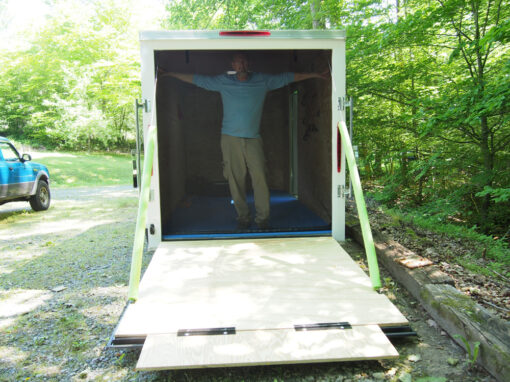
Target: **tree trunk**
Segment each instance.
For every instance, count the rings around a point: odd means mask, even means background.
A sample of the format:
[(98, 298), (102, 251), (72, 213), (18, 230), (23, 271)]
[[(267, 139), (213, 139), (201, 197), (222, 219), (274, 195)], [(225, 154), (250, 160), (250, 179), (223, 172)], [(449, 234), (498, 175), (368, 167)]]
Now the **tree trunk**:
[(321, 27), (321, 23), (319, 15), (320, 7), (320, 1), (318, 0), (310, 0), (310, 7), (312, 19), (312, 25), (313, 29), (320, 29)]
[[(416, 192), (415, 199), (417, 205), (422, 205), (424, 200), (423, 195), (423, 189), (426, 181), (429, 175), (428, 173), (429, 171), (428, 169), (418, 180), (418, 187)], [(417, 146), (415, 150), (415, 156), (417, 161), (423, 161), (426, 159), (422, 156), (420, 152), (420, 148)]]
[[(485, 115), (481, 117), (481, 140), (480, 145), (483, 162), (484, 180), (482, 186), (486, 186), (491, 187), (493, 183), (493, 176), (494, 156), (490, 149), (489, 140), (489, 131), (487, 117)], [(490, 227), (489, 216), (491, 205), (491, 199), (490, 194), (483, 196), (480, 211), (480, 224), (483, 232), (488, 233)]]
[(401, 153), (401, 157), (400, 159), (401, 163), (400, 170), (401, 170), (402, 186), (406, 188), (409, 186), (408, 177), (408, 161), (407, 154), (405, 151)]
[[(491, 151), (489, 139), (490, 132), (487, 115), (480, 115), (480, 145), (483, 164), (483, 180), (481, 185), (483, 188), (487, 186), (491, 187), (493, 183), (493, 177), (494, 155)], [(475, 48), (476, 58), (476, 76), (474, 79), (479, 91), (478, 98), (479, 102), (483, 102), (485, 91), (485, 87), (483, 54), (480, 50), (480, 46), (479, 42), (481, 38), (479, 19), (479, 2), (471, 2), (475, 31), (474, 39), (476, 42)], [(490, 225), (489, 215), (491, 204), (491, 199), (490, 195), (485, 195), (482, 200), (480, 212), (480, 222), (481, 228), (484, 233), (488, 233)]]

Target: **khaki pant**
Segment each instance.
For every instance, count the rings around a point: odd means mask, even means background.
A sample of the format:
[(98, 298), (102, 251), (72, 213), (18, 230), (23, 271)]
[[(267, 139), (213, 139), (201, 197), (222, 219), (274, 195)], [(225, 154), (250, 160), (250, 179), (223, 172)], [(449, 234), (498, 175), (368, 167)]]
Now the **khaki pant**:
[(266, 178), (264, 152), (261, 138), (243, 138), (221, 134), (221, 146), (223, 157), (223, 174), (228, 181), (231, 194), (238, 216), (238, 221), (247, 222), (250, 218), (250, 213), (249, 208), (246, 202), (246, 177), (247, 171), (249, 171), (254, 191), (255, 206), (256, 212), (255, 222), (258, 224), (269, 219), (270, 211), (270, 197), (269, 190)]

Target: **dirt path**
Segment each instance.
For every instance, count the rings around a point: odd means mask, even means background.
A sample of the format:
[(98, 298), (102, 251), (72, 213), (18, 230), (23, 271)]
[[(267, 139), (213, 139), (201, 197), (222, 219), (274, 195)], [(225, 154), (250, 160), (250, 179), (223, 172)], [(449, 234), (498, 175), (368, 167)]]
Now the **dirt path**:
[[(44, 213), (32, 213), (27, 203), (16, 203), (0, 206), (0, 338), (0, 381), (9, 381), (254, 381), (258, 382), (303, 381), (345, 382), (350, 381), (476, 381), (493, 382), (492, 378), (484, 371), (468, 369), (462, 350), (442, 332), (412, 298), (383, 271), (384, 291), (408, 318), (418, 337), (399, 340), (394, 343), (401, 356), (395, 360), (261, 367), (227, 368), (186, 371), (140, 373), (133, 371), (139, 353), (109, 350), (105, 348), (126, 302), (131, 251), (137, 204), (137, 192), (129, 186), (54, 190), (52, 207)], [(363, 257), (361, 249), (352, 242), (347, 242), (344, 247), (356, 258)], [(144, 266), (150, 259), (151, 253), (145, 253)]]

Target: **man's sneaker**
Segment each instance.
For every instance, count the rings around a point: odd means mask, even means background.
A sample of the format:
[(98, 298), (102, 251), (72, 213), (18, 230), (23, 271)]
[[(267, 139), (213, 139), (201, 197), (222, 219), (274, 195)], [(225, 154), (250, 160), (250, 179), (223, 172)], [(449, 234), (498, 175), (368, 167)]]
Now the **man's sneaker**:
[(266, 230), (270, 229), (270, 227), (269, 220), (263, 220), (259, 222), (258, 221), (257, 225), (260, 230)]

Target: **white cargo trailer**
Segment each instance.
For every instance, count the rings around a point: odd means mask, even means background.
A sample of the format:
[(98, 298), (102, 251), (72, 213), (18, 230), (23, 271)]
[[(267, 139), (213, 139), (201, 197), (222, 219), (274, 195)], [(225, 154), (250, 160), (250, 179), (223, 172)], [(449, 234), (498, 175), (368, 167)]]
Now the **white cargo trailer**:
[[(340, 31), (246, 31), (242, 32), (194, 31), (141, 32), (143, 122), (145, 135), (149, 125), (158, 126), (147, 219), (148, 246), (156, 251), (141, 281), (137, 301), (128, 305), (113, 335), (113, 345), (144, 345), (137, 367), (145, 370), (390, 358), (398, 355), (385, 334), (385, 328), (405, 326), (409, 323), (385, 296), (374, 291), (370, 280), (339, 244), (345, 240), (346, 165), (337, 125), (345, 120), (345, 33)], [(247, 54), (253, 71), (268, 73), (295, 72), (331, 72), (331, 79), (310, 79), (290, 84), (267, 94), (261, 124), (271, 196), (271, 228), (261, 230), (254, 226), (241, 230), (236, 227), (235, 211), (222, 172), (220, 137), (222, 106), (220, 95), (170, 77), (157, 78), (158, 70), (191, 74), (216, 75), (230, 70), (232, 55), (240, 50)]]

